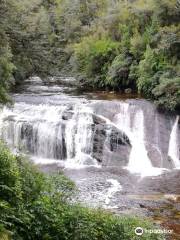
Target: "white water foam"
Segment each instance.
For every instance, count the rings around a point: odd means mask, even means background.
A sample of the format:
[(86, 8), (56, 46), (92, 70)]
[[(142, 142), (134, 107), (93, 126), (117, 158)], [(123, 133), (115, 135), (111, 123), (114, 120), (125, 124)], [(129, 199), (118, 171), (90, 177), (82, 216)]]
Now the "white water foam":
[(111, 183), (112, 186), (108, 189), (108, 191), (106, 195), (105, 202), (106, 205), (109, 205), (112, 197), (114, 196), (114, 194), (122, 190), (122, 188), (120, 184), (117, 180), (113, 179), (108, 179), (107, 182)]
[[(132, 148), (129, 159), (129, 165), (128, 163), (127, 169), (133, 173), (142, 175), (141, 176), (141, 177), (150, 176), (156, 176), (162, 174), (163, 170), (166, 170), (162, 168), (157, 168), (153, 167), (151, 161), (148, 156), (145, 144), (144, 135), (144, 118), (143, 111), (140, 109), (135, 109), (135, 107), (130, 105), (129, 103), (121, 103), (120, 109), (120, 113), (116, 114), (114, 118), (114, 122), (115, 122), (118, 128), (125, 132), (128, 137), (129, 137), (132, 147)], [(132, 115), (131, 113), (133, 113), (133, 117)]]
[[(44, 158), (37, 157), (33, 156), (30, 156), (31, 160), (36, 164), (41, 165), (52, 165), (54, 164), (58, 166), (56, 167), (59, 167), (67, 169), (81, 169), (90, 167), (101, 168), (101, 165), (98, 164), (96, 160), (96, 159), (91, 158), (88, 162), (88, 164), (83, 163), (79, 163), (73, 158), (74, 159), (59, 160)], [(87, 162), (87, 157), (86, 160)]]
[(170, 137), (169, 148), (168, 152), (168, 156), (173, 160), (174, 166), (176, 168), (180, 168), (180, 141), (178, 137), (178, 128), (179, 116), (177, 116), (171, 132)]

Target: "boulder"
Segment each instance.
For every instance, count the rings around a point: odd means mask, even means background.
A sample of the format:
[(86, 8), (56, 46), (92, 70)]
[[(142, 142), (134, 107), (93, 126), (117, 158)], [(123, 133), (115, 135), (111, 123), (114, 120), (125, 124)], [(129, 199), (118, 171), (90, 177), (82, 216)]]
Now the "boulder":
[(107, 123), (106, 122), (103, 118), (94, 115), (93, 117), (94, 123), (94, 129), (93, 150), (93, 158), (97, 159), (100, 162), (104, 165), (109, 166), (125, 166), (128, 164), (129, 160), (129, 155), (131, 150), (131, 146), (130, 142), (128, 138), (124, 133), (114, 126)]
[(124, 92), (127, 94), (128, 94), (132, 93), (132, 89), (131, 88), (127, 88), (127, 90), (126, 88)]
[(63, 113), (62, 118), (62, 119), (66, 121), (71, 119), (74, 113), (71, 111), (67, 111)]

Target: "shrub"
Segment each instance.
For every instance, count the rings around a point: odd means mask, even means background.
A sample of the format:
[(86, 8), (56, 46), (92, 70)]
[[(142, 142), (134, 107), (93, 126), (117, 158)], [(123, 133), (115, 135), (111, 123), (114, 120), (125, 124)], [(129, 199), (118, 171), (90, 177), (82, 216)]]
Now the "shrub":
[(148, 45), (146, 51), (144, 55), (144, 59), (140, 61), (138, 69), (138, 78), (137, 82), (138, 90), (148, 97), (152, 97), (152, 91), (155, 86), (158, 85), (158, 80), (159, 82), (158, 76), (162, 73), (160, 72), (165, 70), (168, 66), (166, 59), (161, 53), (158, 53), (154, 50), (149, 47)]
[(152, 16), (152, 19), (149, 25), (145, 26), (144, 29), (143, 33), (139, 32), (136, 28), (132, 37), (131, 36), (130, 45), (130, 51), (134, 56), (137, 59), (135, 60), (139, 60), (142, 59), (143, 55), (146, 50), (146, 48), (149, 44), (151, 46), (155, 45), (156, 47), (157, 43), (157, 39), (155, 37), (158, 32), (159, 28), (159, 24), (156, 18)]
[(1, 165), (0, 172), (0, 197), (1, 201), (7, 201), (14, 204), (18, 202), (18, 201), (21, 197), (22, 193), (21, 192), (21, 188), (20, 175), (18, 167), (15, 156), (12, 155), (7, 148), (0, 144), (0, 167)]
[(165, 25), (169, 25), (175, 23), (179, 23), (179, 11), (180, 9), (179, 4), (177, 0), (170, 0), (172, 1), (164, 0), (153, 0), (154, 2), (154, 10), (159, 22), (164, 26)]
[(123, 89), (132, 86), (132, 83), (130, 79), (129, 78), (130, 69), (132, 62), (133, 61), (132, 56), (123, 54), (121, 54), (114, 59), (111, 65), (108, 70), (106, 81), (106, 86), (107, 84), (110, 88), (119, 89)]
[(118, 43), (113, 41), (109, 39), (95, 39), (92, 37), (88, 38), (86, 38), (80, 43), (75, 45), (74, 47), (74, 51), (76, 62), (76, 69), (87, 76), (89, 79), (90, 77), (92, 86), (96, 86), (103, 87), (106, 85), (105, 82), (105, 78), (107, 70), (109, 65), (117, 54), (118, 44)]
[(168, 76), (167, 72), (165, 75), (165, 73), (161, 75), (159, 79), (159, 83), (152, 91), (153, 94), (157, 104), (162, 108), (165, 108), (172, 111), (173, 110), (180, 110), (180, 77), (172, 77), (172, 75)]
[(12, 63), (12, 56), (11, 51), (9, 46), (7, 37), (6, 37), (5, 33), (0, 30), (0, 103), (5, 102), (9, 100), (9, 97), (7, 93), (8, 90), (10, 85), (10, 81), (12, 80), (12, 73), (15, 67), (14, 66)]
[[(167, 26), (161, 27), (158, 33), (159, 38), (158, 47), (158, 48), (166, 54), (168, 55), (169, 59), (176, 58), (180, 58), (180, 46), (179, 42), (180, 32), (180, 25), (169, 25), (171, 26)], [(176, 65), (176, 62), (175, 63)]]
[(148, 47), (145, 53), (144, 59), (139, 63), (138, 70), (138, 78), (137, 82), (139, 91), (143, 93), (147, 97), (153, 98), (160, 108), (165, 108), (171, 111), (178, 110), (180, 105), (180, 79), (178, 69), (175, 68), (168, 62), (166, 57), (164, 57), (164, 54), (156, 52), (149, 47)]
[(134, 55), (136, 59), (140, 59), (143, 54), (146, 47), (146, 45), (142, 36), (138, 31), (136, 31), (133, 36), (130, 40), (130, 52)]

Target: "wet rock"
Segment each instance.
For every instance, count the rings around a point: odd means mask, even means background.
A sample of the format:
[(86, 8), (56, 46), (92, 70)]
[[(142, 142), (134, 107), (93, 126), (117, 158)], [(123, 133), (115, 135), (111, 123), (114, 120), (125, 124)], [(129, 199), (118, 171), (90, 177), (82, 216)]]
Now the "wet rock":
[(129, 140), (127, 136), (117, 128), (114, 126), (107, 124), (105, 120), (104, 119), (99, 117), (100, 116), (93, 115), (94, 127), (93, 149), (93, 157), (104, 164), (102, 165), (105, 165), (112, 166), (117, 164), (117, 166), (124, 166), (128, 164), (131, 147), (131, 145)]
[(116, 150), (118, 145), (127, 145), (125, 144), (131, 145), (129, 140), (127, 136), (122, 132), (117, 129), (118, 128), (113, 127), (111, 130), (110, 137), (110, 145), (111, 151), (112, 151)]
[(49, 83), (58, 84), (68, 86), (76, 86), (77, 84), (77, 80), (73, 77), (58, 76), (60, 77), (55, 76), (57, 77), (51, 77), (46, 79), (46, 82)]
[(145, 208), (147, 207), (143, 204), (139, 204), (139, 205), (141, 208)]
[[(21, 138), (24, 143), (24, 150), (29, 152), (31, 153), (35, 153), (35, 147), (33, 143), (32, 142), (33, 130), (33, 126), (29, 123), (24, 123), (23, 125), (22, 123), (21, 134)], [(34, 137), (36, 143), (37, 141), (36, 134), (34, 134)]]
[(67, 120), (71, 119), (74, 113), (71, 111), (67, 111), (69, 112), (64, 112), (62, 116), (62, 119), (67, 121)]
[(58, 132), (58, 128), (62, 129), (61, 130), (61, 135), (59, 136), (58, 134), (56, 135), (55, 144), (54, 158), (56, 159), (60, 159), (62, 160), (67, 158), (67, 150), (66, 146), (65, 133), (65, 124), (59, 124), (57, 127), (57, 134)]
[(124, 92), (127, 94), (128, 94), (132, 93), (132, 89), (131, 88), (127, 88), (127, 90), (126, 88)]
[(104, 119), (94, 114), (92, 116), (94, 124), (105, 124), (106, 122)]
[(14, 117), (16, 116), (14, 115), (10, 115), (3, 119), (4, 123), (6, 121), (15, 121)]

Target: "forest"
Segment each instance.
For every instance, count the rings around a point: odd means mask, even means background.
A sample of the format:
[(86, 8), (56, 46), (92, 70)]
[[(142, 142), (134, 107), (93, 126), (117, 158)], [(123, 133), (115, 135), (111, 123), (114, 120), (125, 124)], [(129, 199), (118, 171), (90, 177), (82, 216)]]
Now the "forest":
[(1, 102), (9, 100), (8, 92), (14, 84), (22, 81), (30, 76), (37, 75), (42, 77), (52, 76), (56, 76), (63, 73), (76, 76), (80, 86), (86, 89), (112, 90), (122, 92), (127, 88), (140, 93), (145, 97), (152, 100), (160, 107), (171, 111), (179, 110), (180, 102), (180, 70), (179, 59), (180, 45), (179, 41), (180, 37), (180, 26), (179, 22), (180, 6), (179, 0), (128, 0), (79, 0), (75, 1), (65, 0), (33, 0), (29, 1), (11, 0), (1, 0), (0, 5), (0, 93)]

